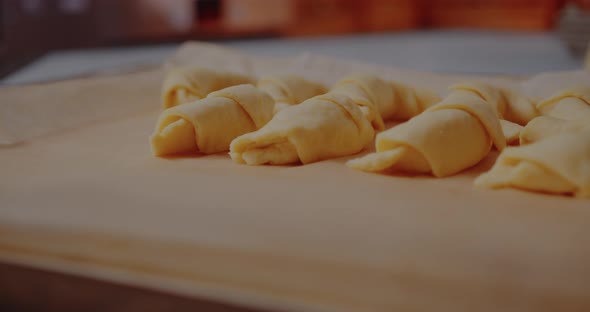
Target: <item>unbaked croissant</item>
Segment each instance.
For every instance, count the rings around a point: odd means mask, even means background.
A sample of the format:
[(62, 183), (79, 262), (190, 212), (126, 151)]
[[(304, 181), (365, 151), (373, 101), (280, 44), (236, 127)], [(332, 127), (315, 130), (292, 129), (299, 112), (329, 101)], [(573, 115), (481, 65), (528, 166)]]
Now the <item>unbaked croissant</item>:
[(359, 106), (365, 117), (372, 125), (375, 130), (380, 131), (384, 129), (384, 122), (382, 117), (382, 113), (391, 110), (393, 105), (393, 91), (390, 84), (376, 76), (364, 74), (355, 74), (344, 78), (337, 82), (330, 91), (330, 93), (346, 96)]
[(232, 142), (230, 154), (235, 161), (252, 165), (271, 164), (287, 164), (299, 162), (305, 164), (325, 159), (349, 155), (359, 152), (371, 142), (374, 137), (375, 132), (384, 129), (384, 125), (381, 115), (381, 110), (385, 110), (393, 104), (393, 92), (391, 84), (373, 75), (356, 74), (346, 77), (336, 83), (329, 93), (315, 97), (298, 105), (288, 107), (280, 111), (269, 124), (258, 131), (240, 137)]
[(502, 130), (504, 136), (508, 145), (517, 145), (521, 142), (519, 140), (521, 133), (521, 132), (524, 128), (524, 127), (518, 124), (506, 120), (500, 119), (500, 123)]
[(242, 75), (231, 73), (214, 71), (202, 68), (186, 67), (178, 67), (169, 71), (164, 81), (162, 92), (162, 105), (164, 109), (172, 107), (204, 98), (210, 93), (228, 87), (241, 84), (253, 83), (253, 80), (248, 77)]
[(372, 141), (375, 132), (369, 121), (359, 107), (349, 97), (334, 93), (327, 93), (307, 100), (300, 104), (288, 107), (278, 112), (269, 123), (257, 131), (245, 134), (235, 139), (230, 145), (230, 156), (235, 162), (253, 165), (272, 164), (270, 165), (290, 164), (299, 162), (306, 164), (320, 160), (354, 154), (360, 151)]
[(512, 187), (533, 191), (539, 191), (553, 193), (566, 193), (573, 194), (579, 197), (590, 197), (590, 131), (580, 131), (555, 135), (528, 145), (507, 148), (499, 157), (491, 170), (476, 179), (475, 184), (479, 186), (484, 186), (493, 188)]
[(151, 147), (154, 155), (159, 156), (185, 152), (197, 151), (206, 154), (227, 151), (232, 140), (240, 135), (257, 130), (266, 124), (273, 117), (274, 102), (270, 96), (251, 85), (246, 84), (231, 87), (211, 93), (204, 99), (180, 105), (164, 110), (160, 115), (154, 134), (150, 137)]
[(500, 122), (504, 136), (508, 144), (518, 144), (519, 140), (520, 132), (527, 123), (538, 115), (534, 101), (529, 98), (511, 90), (501, 88), (484, 83), (478, 82), (471, 82), (453, 85), (449, 88), (452, 90), (463, 90), (472, 92), (479, 96), (494, 108), (501, 120)]
[(528, 123), (520, 133), (520, 143), (521, 145), (533, 143), (549, 137), (565, 133), (577, 132), (586, 130), (590, 130), (590, 118), (571, 120), (566, 120), (548, 116), (539, 116)]
[(384, 121), (393, 120), (406, 120), (421, 113), (427, 108), (440, 101), (440, 97), (433, 92), (423, 89), (416, 89), (397, 82), (388, 82), (374, 75), (362, 74), (355, 74), (344, 78), (336, 83), (330, 92), (348, 96), (358, 105), (376, 130), (380, 131), (384, 129)]
[(478, 95), (484, 100), (494, 107), (498, 113), (500, 118), (522, 126), (526, 125), (531, 120), (539, 115), (533, 100), (514, 91), (494, 86), (480, 82), (470, 82), (457, 84), (450, 87), (451, 90), (463, 90), (472, 92)]
[(350, 160), (347, 165), (356, 169), (373, 172), (392, 170), (413, 173), (430, 173), (437, 177), (442, 177), (452, 175), (476, 164), (486, 156), (494, 144), (499, 151), (503, 149), (506, 143), (497, 114), (493, 107), (472, 91), (454, 90), (444, 100), (428, 109), (423, 113), (402, 124), (376, 135), (376, 152), (357, 159)]
[(541, 113), (542, 115), (554, 117), (567, 120), (584, 119), (590, 119), (590, 87), (582, 86), (579, 86), (561, 91), (543, 101), (538, 103), (537, 108)]
[(507, 102), (506, 109), (503, 114), (503, 118), (508, 121), (515, 123), (521, 126), (524, 126), (533, 119), (540, 115), (536, 107), (536, 104), (534, 100), (528, 97), (521, 94), (521, 93), (506, 89), (500, 89), (503, 95)]
[(405, 121), (423, 112), (428, 108), (441, 101), (441, 98), (435, 93), (426, 89), (414, 88), (398, 82), (392, 82), (393, 95), (393, 102), (388, 106), (381, 110), (381, 113), (384, 120), (392, 120)]
[(274, 114), (288, 106), (298, 104), (310, 98), (328, 92), (325, 86), (319, 83), (312, 82), (301, 77), (290, 75), (277, 75), (275, 76), (268, 76), (260, 79), (257, 84), (258, 88), (266, 92), (272, 97), (275, 102)]

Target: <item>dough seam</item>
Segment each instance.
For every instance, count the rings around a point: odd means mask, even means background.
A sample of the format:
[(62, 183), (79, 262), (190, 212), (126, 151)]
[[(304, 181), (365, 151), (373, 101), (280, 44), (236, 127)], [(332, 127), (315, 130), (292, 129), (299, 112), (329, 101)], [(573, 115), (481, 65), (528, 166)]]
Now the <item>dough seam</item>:
[(258, 129), (258, 127), (256, 123), (252, 117), (249, 113), (241, 104), (241, 103), (232, 96), (223, 96), (218, 98), (225, 98), (234, 101), (240, 108), (245, 114), (248, 118), (248, 119), (254, 127), (256, 129)]
[[(376, 99), (375, 99), (373, 94), (362, 84), (357, 80), (351, 79), (347, 79), (342, 81), (344, 83), (351, 83), (355, 85), (361, 89), (368, 97), (374, 107), (372, 108), (376, 109)], [(356, 103), (354, 100), (352, 101), (355, 103)], [(364, 106), (366, 105), (361, 105)]]
[[(515, 160), (519, 162), (528, 162), (533, 164), (543, 169), (567, 182), (572, 185), (575, 186), (576, 191), (571, 192), (576, 193), (581, 190), (581, 189), (575, 181), (572, 181), (558, 172), (546, 166), (546, 165), (539, 161), (535, 159), (524, 159), (519, 157), (519, 158), (513, 157), (515, 158), (510, 158), (511, 161)], [(510, 186), (514, 187), (512, 184)]]
[(416, 105), (417, 110), (417, 114), (418, 114), (425, 111), (426, 109), (418, 99), (415, 93), (415, 90), (413, 90), (414, 92), (414, 97), (413, 95), (415, 105)]
[(478, 88), (471, 86), (460, 85), (451, 87), (452, 90), (460, 90), (470, 92), (476, 95), (489, 105), (493, 107), (496, 114), (500, 119), (504, 119), (503, 116), (506, 112), (508, 108), (507, 100), (504, 94), (504, 90), (493, 86), (488, 86), (493, 89), (497, 88), (498, 97), (499, 97), (498, 101), (502, 107), (496, 108), (493, 104), (488, 101), (482, 92)]
[(280, 87), (282, 92), (286, 95), (289, 101), (289, 105), (293, 105), (298, 103), (295, 102), (297, 102), (295, 97), (293, 93), (290, 91), (292, 91), (282, 80), (278, 79), (276, 79), (275, 83)]
[(353, 116), (346, 108), (336, 101), (332, 99), (328, 98), (319, 98), (319, 100), (323, 100), (334, 104), (340, 108), (344, 112), (348, 119), (350, 119), (354, 123), (357, 128), (357, 130), (361, 131), (361, 126), (358, 122)]
[[(434, 175), (438, 177), (438, 174), (435, 174), (435, 173), (432, 166), (431, 165), (433, 162), (426, 155), (423, 150), (420, 149), (409, 142), (407, 142), (396, 140), (392, 140), (387, 143), (398, 144), (393, 147), (385, 151), (380, 151), (376, 153), (390, 151), (400, 148), (406, 148), (415, 152), (419, 153), (428, 164), (430, 168), (430, 172)], [(392, 168), (395, 168), (395, 164), (386, 169), (392, 171), (390, 170), (396, 171)], [(400, 172), (404, 172), (406, 171), (400, 170), (396, 170)], [(408, 173), (413, 173), (411, 172), (406, 172)]]
[[(559, 178), (573, 186), (573, 190), (565, 192), (553, 193), (554, 194), (571, 194), (575, 196), (583, 190), (574, 182), (562, 175), (558, 172), (549, 168), (540, 161), (521, 158), (509, 158), (508, 161), (503, 163), (502, 165), (508, 167), (513, 168), (520, 163), (529, 163), (538, 167)], [(508, 187), (529, 192), (539, 192), (543, 193), (552, 194), (552, 192), (548, 190), (540, 190), (515, 183), (511, 179), (507, 179), (501, 184), (498, 185), (486, 186), (493, 189), (499, 189)], [(476, 186), (479, 186), (478, 181), (481, 177), (485, 177), (487, 175), (491, 173), (489, 171), (484, 173), (479, 177), (475, 181)], [(514, 165), (511, 163), (515, 163)]]
[[(506, 143), (502, 145), (498, 144), (494, 138), (491, 130), (482, 120), (478, 115), (469, 110), (463, 109), (461, 104), (456, 104), (454, 105), (446, 105), (439, 108), (435, 106), (431, 107), (430, 111), (435, 111), (447, 109), (455, 109), (460, 110), (468, 114), (472, 117), (476, 119), (483, 128), (487, 136), (490, 140), (493, 145), (500, 151), (505, 150)], [(503, 133), (501, 137), (505, 139)], [(501, 124), (500, 127), (501, 130)]]
[(579, 100), (583, 102), (587, 105), (590, 106), (590, 101), (587, 100), (584, 96), (577, 94), (567, 94), (569, 95), (558, 97), (559, 98), (550, 99), (546, 101), (538, 103), (537, 107), (535, 107), (539, 110), (544, 107), (557, 104), (563, 100), (570, 98), (578, 99)]
[[(293, 105), (290, 103), (294, 102), (294, 98), (283, 83), (277, 79), (273, 80), (269, 79), (262, 79), (255, 85), (258, 89), (268, 94), (275, 102), (275, 104), (280, 103), (285, 103), (289, 105)], [(275, 98), (267, 91), (265, 89), (266, 86), (278, 86), (278, 88), (281, 93), (286, 99), (287, 100), (279, 101), (275, 100)]]

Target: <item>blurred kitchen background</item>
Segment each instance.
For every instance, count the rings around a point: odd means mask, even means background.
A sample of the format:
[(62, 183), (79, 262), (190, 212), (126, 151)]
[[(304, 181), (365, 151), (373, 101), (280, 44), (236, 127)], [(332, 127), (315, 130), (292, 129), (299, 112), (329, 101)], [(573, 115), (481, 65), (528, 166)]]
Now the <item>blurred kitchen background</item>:
[(191, 39), (220, 41), (271, 38), (292, 38), (327, 37), (367, 34), (386, 34), (456, 30), (476, 30), (503, 34), (522, 33), (530, 35), (547, 34), (558, 39), (573, 60), (583, 60), (587, 52), (590, 35), (590, 0), (567, 1), (561, 0), (323, 0), (0, 0), (0, 78), (50, 51), (120, 46), (124, 47), (173, 43)]

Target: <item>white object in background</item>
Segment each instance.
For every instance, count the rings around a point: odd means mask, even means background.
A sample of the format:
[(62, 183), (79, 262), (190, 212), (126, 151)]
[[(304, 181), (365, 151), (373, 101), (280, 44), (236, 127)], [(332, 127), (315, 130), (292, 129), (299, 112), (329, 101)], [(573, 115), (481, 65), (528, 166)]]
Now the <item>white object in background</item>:
[(24, 12), (28, 14), (35, 15), (40, 13), (43, 9), (44, 5), (42, 1), (40, 0), (22, 0), (21, 3), (21, 7)]
[(564, 89), (570, 88), (577, 85), (590, 85), (590, 72), (585, 70), (576, 70), (574, 71), (570, 71), (548, 72), (539, 74), (524, 82), (521, 86), (522, 91), (527, 95), (542, 99), (552, 96), (557, 92)]
[(58, 3), (58, 7), (61, 13), (62, 12), (68, 14), (79, 14), (84, 12), (88, 10), (90, 6), (90, 0), (60, 0)]
[(189, 0), (144, 0), (140, 2), (142, 6), (151, 12), (158, 12), (159, 15), (165, 19), (167, 26), (172, 28), (174, 31), (183, 32), (189, 31), (193, 27), (194, 14), (193, 16), (194, 10), (193, 6), (195, 1)]
[(290, 0), (276, 0), (272, 1), (262, 0), (227, 0), (223, 2), (222, 11), (223, 24), (231, 29), (242, 30), (251, 30), (264, 29), (283, 26), (291, 20), (293, 11), (292, 7), (294, 1)]
[[(272, 57), (291, 57), (305, 52), (337, 58), (350, 59), (379, 66), (426, 71), (480, 74), (484, 73), (520, 76), (527, 76), (549, 71), (561, 71), (578, 70), (583, 68), (583, 60), (572, 57), (556, 35), (552, 33), (514, 33), (452, 30), (444, 31), (413, 32), (313, 38), (241, 40), (224, 42), (225, 46), (253, 55), (262, 55)], [(61, 79), (108, 68), (126, 68), (163, 62), (166, 56), (174, 52), (176, 45), (165, 45), (55, 52), (48, 55), (8, 77), (1, 80), (0, 84), (20, 84), (53, 79)]]

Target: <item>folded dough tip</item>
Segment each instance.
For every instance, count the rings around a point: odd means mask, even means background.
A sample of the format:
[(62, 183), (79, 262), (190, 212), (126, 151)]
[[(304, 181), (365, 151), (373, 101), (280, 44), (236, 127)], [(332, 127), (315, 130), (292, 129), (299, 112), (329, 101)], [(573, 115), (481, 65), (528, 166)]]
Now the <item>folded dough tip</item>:
[(476, 95), (489, 104), (495, 109), (499, 116), (503, 116), (506, 112), (508, 103), (507, 104), (506, 99), (501, 89), (487, 83), (476, 81), (471, 82), (465, 82), (452, 85), (449, 89), (454, 91), (461, 90), (471, 92)]
[(553, 104), (562, 100), (566, 98), (576, 98), (585, 103), (590, 105), (590, 86), (585, 86), (579, 85), (575, 86), (561, 90), (555, 93), (548, 98), (537, 103), (537, 108), (540, 109), (546, 106)]
[(353, 159), (347, 162), (347, 166), (354, 169), (370, 172), (378, 172), (393, 171), (414, 174), (418, 174), (431, 173), (431, 167), (423, 155), (414, 148), (404, 145), (399, 145), (394, 148), (369, 154), (357, 159)]
[(518, 124), (505, 120), (500, 120), (501, 128), (502, 126), (502, 131), (506, 140), (506, 143), (510, 145), (519, 144), (520, 140), (520, 134), (524, 127), (523, 127)]
[(374, 131), (361, 109), (346, 96), (340, 94), (328, 93), (307, 100), (300, 104), (287, 107), (274, 116), (270, 122), (258, 130), (239, 137), (233, 140), (230, 145), (232, 159), (238, 163), (245, 163), (255, 165), (267, 164), (274, 165), (280, 165), (298, 163), (306, 164), (326, 159), (351, 155), (359, 152), (371, 142), (374, 136)]
[(590, 132), (586, 131), (571, 133), (566, 133), (549, 137), (531, 144), (508, 148), (500, 155), (491, 169), (476, 179), (475, 184), (479, 186), (485, 186), (493, 188), (512, 187), (525, 190), (559, 194), (573, 194), (579, 197), (586, 197), (590, 192)]
[(251, 139), (249, 134), (236, 138), (230, 145), (230, 157), (237, 163), (256, 166), (257, 165), (286, 165), (301, 162), (294, 144), (287, 141), (264, 144), (257, 145), (256, 141)]
[(362, 74), (354, 74), (346, 77), (338, 81), (331, 90), (331, 93), (346, 96), (361, 108), (363, 114), (369, 121), (374, 129), (378, 131), (384, 130), (383, 116), (390, 115), (394, 111), (393, 100), (393, 91), (391, 84), (374, 75)]
[(527, 124), (520, 133), (520, 144), (528, 144), (545, 139), (549, 137), (561, 134), (578, 132), (590, 130), (590, 118), (582, 118), (575, 120), (568, 120), (547, 116), (539, 116)]
[[(474, 182), (475, 187), (485, 187), (494, 189), (507, 188), (513, 188), (533, 192), (541, 192), (567, 195), (576, 193), (576, 186), (559, 176), (554, 174), (545, 168), (535, 163), (524, 161), (519, 161), (509, 165), (505, 165), (497, 167), (489, 172), (480, 175)], [(548, 175), (552, 179), (547, 179)]]
[(299, 157), (295, 148), (292, 144), (288, 142), (274, 144), (266, 147), (253, 149), (245, 151), (241, 154), (241, 157), (246, 164), (251, 165), (262, 165), (266, 164), (275, 165), (283, 165), (296, 163), (300, 161)]
[(192, 124), (181, 118), (166, 124), (160, 131), (156, 131), (150, 138), (151, 149), (154, 156), (162, 156), (193, 151), (197, 151), (198, 149), (196, 142), (195, 130)]
[(235, 85), (253, 83), (252, 78), (234, 73), (210, 70), (204, 68), (189, 66), (182, 66), (180, 67), (175, 67), (168, 71), (162, 87), (162, 107), (166, 109), (205, 98), (209, 93)]
[(370, 172), (378, 172), (386, 170), (392, 166), (402, 157), (404, 152), (402, 148), (398, 148), (382, 152), (372, 153), (359, 158), (349, 160), (346, 164), (349, 168)]

